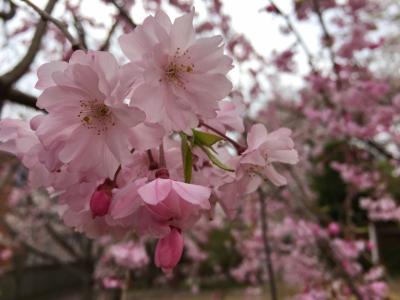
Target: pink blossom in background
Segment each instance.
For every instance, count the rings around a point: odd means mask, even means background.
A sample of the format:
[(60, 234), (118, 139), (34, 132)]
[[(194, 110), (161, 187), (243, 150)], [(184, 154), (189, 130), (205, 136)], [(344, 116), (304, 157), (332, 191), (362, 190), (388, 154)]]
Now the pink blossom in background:
[(124, 267), (132, 269), (137, 269), (142, 268), (148, 265), (150, 261), (146, 251), (143, 244), (130, 241), (125, 243), (121, 243), (114, 245), (110, 248), (110, 255), (115, 259), (116, 263)]

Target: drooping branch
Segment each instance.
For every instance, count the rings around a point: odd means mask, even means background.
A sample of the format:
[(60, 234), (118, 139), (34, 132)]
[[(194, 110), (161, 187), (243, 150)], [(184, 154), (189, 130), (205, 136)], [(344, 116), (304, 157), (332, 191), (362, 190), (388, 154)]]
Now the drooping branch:
[(331, 62), (334, 73), (336, 76), (336, 83), (338, 88), (342, 87), (341, 86), (340, 75), (340, 71), (338, 65), (336, 61), (335, 52), (334, 52), (332, 47), (333, 43), (333, 38), (329, 32), (323, 16), (319, 1), (317, 0), (313, 0), (313, 2), (314, 10), (316, 14), (322, 30), (323, 32), (323, 37), (324, 43), (327, 48), (328, 49)]
[(269, 0), (270, 4), (276, 9), (276, 13), (282, 17), (285, 21), (287, 26), (291, 32), (292, 32), (296, 39), (298, 44), (303, 50), (306, 55), (308, 63), (310, 67), (313, 71), (317, 71), (316, 70), (313, 60), (313, 56), (307, 45), (299, 32), (296, 28), (289, 16), (280, 9), (273, 0)]

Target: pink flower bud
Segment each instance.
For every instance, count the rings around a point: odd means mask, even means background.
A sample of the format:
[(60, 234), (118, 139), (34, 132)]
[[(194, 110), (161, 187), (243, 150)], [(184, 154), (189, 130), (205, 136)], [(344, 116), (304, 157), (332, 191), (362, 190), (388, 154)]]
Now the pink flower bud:
[(93, 194), (90, 200), (90, 209), (92, 213), (93, 218), (105, 216), (108, 212), (111, 202), (111, 191), (106, 189), (97, 189)]
[(328, 227), (328, 231), (330, 235), (335, 236), (339, 234), (340, 232), (340, 228), (339, 224), (338, 224), (334, 222), (330, 223)]
[(183, 237), (179, 229), (171, 228), (170, 233), (166, 236), (158, 241), (156, 248), (155, 255), (155, 262), (156, 266), (161, 268), (166, 273), (172, 270), (177, 264), (180, 260), (183, 250)]

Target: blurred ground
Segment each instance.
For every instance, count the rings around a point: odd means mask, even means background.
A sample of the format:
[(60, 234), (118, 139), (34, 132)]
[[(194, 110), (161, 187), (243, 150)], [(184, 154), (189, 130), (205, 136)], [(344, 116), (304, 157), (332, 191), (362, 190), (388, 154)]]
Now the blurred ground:
[(396, 280), (390, 282), (391, 292), (391, 294), (392, 300), (400, 300), (400, 278)]
[[(155, 290), (148, 290), (132, 291), (127, 298), (127, 300), (208, 300), (268, 300), (269, 291), (266, 288), (263, 292), (258, 288), (249, 288), (247, 289), (241, 288), (226, 289), (207, 291), (202, 291), (197, 294), (194, 294), (189, 291), (184, 291), (169, 289)], [(34, 298), (28, 300), (83, 300), (85, 297), (82, 292), (63, 293), (63, 295), (55, 294)], [(400, 279), (397, 279), (390, 282), (391, 291), (390, 300), (400, 300)], [(294, 293), (294, 292), (281, 287), (279, 289), (279, 299), (283, 299)], [(101, 300), (111, 300), (110, 294), (106, 296), (97, 296), (93, 298), (89, 297), (85, 299), (94, 300), (92, 299)]]

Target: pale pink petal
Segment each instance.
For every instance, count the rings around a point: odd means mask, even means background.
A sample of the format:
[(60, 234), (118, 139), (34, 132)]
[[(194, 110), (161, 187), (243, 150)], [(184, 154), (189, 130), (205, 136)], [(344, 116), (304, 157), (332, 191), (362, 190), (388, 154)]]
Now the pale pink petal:
[(179, 48), (179, 49), (184, 50), (188, 48), (194, 41), (195, 33), (193, 25), (194, 11), (193, 9), (191, 12), (180, 17), (175, 20), (172, 26), (171, 31), (171, 51), (175, 52), (175, 50)]
[(209, 209), (211, 208), (209, 200), (211, 194), (211, 190), (208, 188), (203, 186), (191, 184), (183, 183), (184, 182), (172, 181), (172, 187), (177, 194), (185, 200), (195, 205), (197, 205), (205, 209)]
[(168, 33), (169, 33), (172, 27), (172, 23), (170, 19), (167, 14), (160, 9), (158, 9), (155, 16), (155, 20), (162, 26), (166, 29)]
[(113, 190), (113, 200), (110, 211), (111, 216), (115, 219), (118, 219), (126, 217), (134, 213), (138, 208), (144, 204), (142, 199), (139, 196), (137, 192), (138, 188), (144, 184), (146, 179), (141, 179), (136, 181), (135, 181), (120, 189)]
[(265, 158), (264, 158), (260, 152), (260, 151), (255, 150), (250, 152), (249, 152), (242, 156), (241, 163), (244, 164), (249, 164), (261, 166), (265, 166), (266, 162)]
[(159, 146), (165, 133), (164, 129), (160, 125), (151, 123), (142, 123), (131, 129), (131, 133), (129, 141), (133, 147), (137, 150), (142, 151), (157, 147)]
[(152, 205), (156, 205), (165, 199), (169, 194), (171, 190), (172, 186), (172, 181), (169, 179), (164, 179), (158, 178), (143, 186), (138, 189), (138, 193), (142, 198), (145, 203)]
[(290, 164), (297, 164), (299, 160), (298, 154), (296, 150), (277, 150), (270, 153), (269, 152), (268, 161), (271, 162), (278, 162)]
[(65, 62), (59, 61), (55, 61), (53, 62), (45, 63), (39, 67), (37, 72), (38, 78), (38, 80), (35, 86), (35, 88), (42, 90), (55, 85), (55, 82), (54, 82), (52, 77), (53, 73), (59, 71), (63, 71), (67, 68), (68, 64)]
[(254, 150), (258, 148), (258, 147), (266, 141), (268, 135), (267, 130), (264, 125), (260, 124), (256, 124), (251, 127), (247, 137), (248, 149), (248, 151)]
[(287, 184), (287, 181), (285, 177), (278, 173), (272, 165), (267, 165), (262, 173), (275, 185), (278, 186), (282, 186)]

